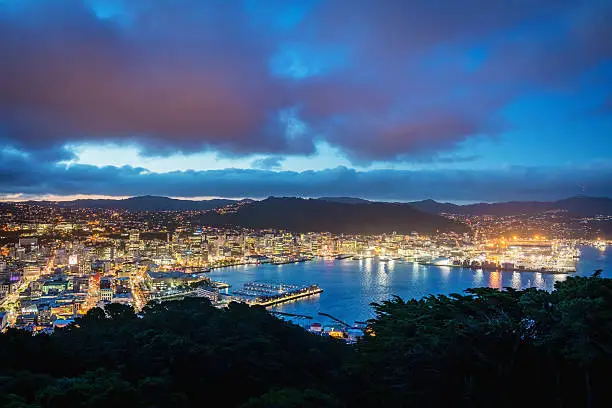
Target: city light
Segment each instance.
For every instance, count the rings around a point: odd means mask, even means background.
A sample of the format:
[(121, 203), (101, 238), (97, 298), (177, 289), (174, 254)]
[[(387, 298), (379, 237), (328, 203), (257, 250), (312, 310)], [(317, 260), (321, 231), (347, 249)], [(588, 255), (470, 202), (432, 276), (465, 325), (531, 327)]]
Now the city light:
[[(269, 306), (318, 294), (325, 290), (313, 282), (305, 286), (286, 282), (284, 287), (293, 289), (255, 293), (253, 287), (247, 291), (210, 279), (207, 273), (215, 269), (243, 265), (274, 264), (280, 266), (324, 258), (332, 268), (336, 262), (343, 260), (365, 262), (365, 271), (369, 274), (376, 273), (380, 284), (386, 285), (391, 274), (403, 263), (444, 268), (444, 279), (449, 279), (456, 269), (474, 271), (476, 277), (481, 271), (490, 272), (488, 285), (501, 289), (501, 272), (527, 272), (569, 274), (574, 272), (583, 246), (588, 244), (605, 251), (608, 243), (599, 236), (590, 242), (589, 235), (594, 236), (587, 223), (577, 223), (585, 229), (577, 232), (571, 225), (561, 229), (554, 216), (547, 214), (503, 217), (473, 216), (470, 220), (471, 232), (450, 232), (370, 235), (317, 232), (294, 233), (275, 229), (251, 229), (239, 227), (216, 227), (198, 224), (198, 211), (137, 212), (95, 209), (77, 209), (50, 207), (21, 203), (2, 215), (1, 226), (3, 231), (19, 231), (16, 241), (0, 247), (0, 307), (8, 312), (8, 324), (37, 332), (53, 330), (53, 321), (79, 318), (93, 308), (115, 303), (128, 304), (139, 312), (148, 302), (178, 299), (189, 296), (206, 297), (219, 307), (226, 307), (231, 301)], [(238, 212), (242, 202), (214, 210), (224, 214)], [(513, 285), (518, 285), (517, 276), (513, 275)], [(371, 265), (372, 260), (378, 263), (377, 270)], [(449, 218), (462, 218), (448, 213)]]

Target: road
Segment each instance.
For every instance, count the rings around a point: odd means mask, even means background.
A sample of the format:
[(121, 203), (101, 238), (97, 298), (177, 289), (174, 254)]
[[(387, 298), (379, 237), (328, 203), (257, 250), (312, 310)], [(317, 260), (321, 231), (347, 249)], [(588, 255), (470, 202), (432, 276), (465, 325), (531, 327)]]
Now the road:
[(148, 269), (148, 264), (143, 266), (139, 266), (135, 275), (130, 278), (130, 282), (132, 294), (134, 301), (134, 306), (137, 312), (139, 311), (146, 305), (147, 301), (141, 289), (140, 288), (141, 284), (145, 282), (145, 276)]

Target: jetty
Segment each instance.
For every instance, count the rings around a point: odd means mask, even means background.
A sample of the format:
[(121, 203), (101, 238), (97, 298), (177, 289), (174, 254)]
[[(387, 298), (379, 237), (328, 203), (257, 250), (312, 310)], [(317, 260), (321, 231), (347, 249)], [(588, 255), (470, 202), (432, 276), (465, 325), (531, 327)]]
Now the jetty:
[(331, 315), (327, 313), (319, 312), (318, 314), (329, 318), (341, 324), (345, 327), (351, 327), (351, 325)]
[(232, 295), (241, 297), (244, 302), (253, 305), (257, 305), (266, 307), (294, 300), (319, 294), (324, 291), (318, 285), (314, 284), (305, 286), (301, 286), (278, 283), (256, 282), (248, 282), (243, 285), (242, 289), (232, 291)]

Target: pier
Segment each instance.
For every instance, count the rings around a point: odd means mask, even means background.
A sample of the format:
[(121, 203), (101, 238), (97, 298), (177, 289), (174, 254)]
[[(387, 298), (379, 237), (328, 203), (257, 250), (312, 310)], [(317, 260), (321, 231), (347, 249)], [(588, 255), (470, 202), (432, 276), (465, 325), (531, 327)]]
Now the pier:
[(319, 294), (324, 291), (316, 285), (312, 285), (299, 291), (294, 292), (270, 299), (264, 300), (258, 300), (255, 304), (266, 307), (294, 300)]
[(318, 314), (329, 318), (341, 324), (346, 327), (352, 327), (349, 324), (327, 313), (319, 312)]
[(305, 286), (300, 286), (277, 283), (255, 282), (249, 282), (244, 284), (242, 289), (233, 291), (231, 295), (238, 295), (247, 303), (253, 305), (258, 305), (266, 307), (318, 294), (324, 291), (316, 284)]
[(312, 320), (314, 318), (311, 316), (298, 314), (283, 312), (271, 310), (268, 312), (273, 315), (278, 315), (282, 316), (293, 317), (297, 318), (304, 319)]

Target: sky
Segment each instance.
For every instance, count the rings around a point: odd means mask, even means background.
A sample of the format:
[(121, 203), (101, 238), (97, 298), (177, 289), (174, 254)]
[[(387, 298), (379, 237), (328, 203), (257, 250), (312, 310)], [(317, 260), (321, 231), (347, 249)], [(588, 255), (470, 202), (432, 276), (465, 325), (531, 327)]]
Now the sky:
[(396, 201), (432, 199), (457, 202), (558, 199), (578, 195), (612, 197), (612, 1), (502, 0), (328, 0), (0, 0), (0, 199), (122, 197), (148, 194), (181, 197), (349, 196)]

